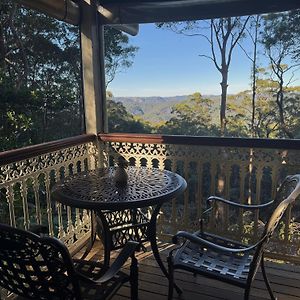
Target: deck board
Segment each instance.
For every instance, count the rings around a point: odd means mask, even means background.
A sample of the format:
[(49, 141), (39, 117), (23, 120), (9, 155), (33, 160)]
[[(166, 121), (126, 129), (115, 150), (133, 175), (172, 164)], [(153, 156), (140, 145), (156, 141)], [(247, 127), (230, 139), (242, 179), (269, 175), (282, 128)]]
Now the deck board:
[[(237, 287), (218, 281), (204, 277), (199, 275), (195, 277), (191, 274), (184, 271), (178, 270), (175, 274), (176, 283), (183, 289), (183, 293), (180, 298), (174, 290), (174, 300), (238, 300), (243, 299), (243, 290)], [(145, 253), (141, 252), (137, 256), (139, 263), (139, 300), (160, 300), (167, 299), (168, 287), (168, 282), (161, 271), (152, 255), (151, 250)], [(300, 266), (290, 264), (278, 263), (267, 261), (266, 268), (272, 287), (279, 300), (300, 300)], [(256, 277), (251, 290), (251, 300), (264, 300), (269, 299), (269, 295), (266, 289), (262, 275), (259, 271)], [(129, 283), (119, 290), (113, 299), (116, 300), (125, 300), (130, 299), (130, 292)], [(87, 258), (94, 260), (101, 260), (101, 245), (98, 241)], [(167, 255), (171, 248), (171, 245), (164, 243), (160, 243), (160, 251), (163, 261), (166, 262)], [(128, 264), (124, 267), (128, 269)]]

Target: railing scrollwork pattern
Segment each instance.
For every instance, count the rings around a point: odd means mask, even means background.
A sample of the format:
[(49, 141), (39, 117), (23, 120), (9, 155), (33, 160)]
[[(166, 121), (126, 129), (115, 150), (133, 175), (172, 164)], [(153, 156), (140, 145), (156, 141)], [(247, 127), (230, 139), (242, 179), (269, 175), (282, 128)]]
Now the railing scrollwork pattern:
[[(188, 144), (189, 138), (185, 136), (186, 143), (179, 137), (170, 137), (168, 143), (154, 136), (118, 135), (99, 135), (102, 142), (102, 151), (106, 152), (107, 163), (113, 164), (119, 155), (124, 156), (132, 165), (154, 167), (175, 171), (184, 177), (188, 183), (188, 187), (184, 195), (164, 205), (162, 214), (160, 216), (158, 229), (162, 238), (174, 233), (178, 230), (188, 230), (193, 231), (199, 229), (199, 219), (206, 204), (206, 200), (209, 195), (217, 195), (246, 204), (258, 204), (267, 202), (274, 198), (278, 182), (288, 174), (300, 173), (300, 159), (299, 150), (255, 147), (221, 146), (208, 146), (201, 144)], [(223, 210), (222, 221), (218, 230), (227, 230), (231, 236), (246, 241), (255, 240), (260, 233), (263, 217), (256, 214), (250, 215), (241, 209), (236, 212)], [(296, 221), (300, 216), (299, 205), (288, 212), (277, 239), (281, 248), (286, 250), (292, 247), (293, 251), (288, 250), (287, 254), (293, 256), (291, 260), (296, 260), (295, 255), (300, 253), (300, 237), (298, 233), (300, 227)], [(274, 245), (274, 252), (279, 252), (278, 245)]]
[[(267, 202), (274, 197), (277, 182), (288, 174), (300, 173), (299, 141), (296, 147), (286, 143), (286, 147), (276, 146), (277, 142), (268, 140), (257, 146), (244, 139), (237, 139), (231, 143), (217, 139), (189, 137), (166, 137), (151, 135), (127, 135), (101, 134), (98, 141), (94, 135), (87, 135), (41, 145), (28, 149), (19, 149), (17, 155), (9, 153), (0, 153), (0, 212), (1, 222), (28, 229), (33, 224), (47, 224), (50, 236), (56, 236), (65, 242), (71, 250), (88, 236), (87, 232), (91, 229), (89, 212), (53, 203), (51, 199), (51, 186), (63, 177), (80, 171), (93, 169), (98, 166), (107, 166), (115, 164), (117, 156), (123, 155), (131, 165), (153, 167), (170, 170), (181, 174), (187, 181), (188, 187), (184, 195), (165, 204), (159, 218), (158, 227), (161, 238), (166, 238), (171, 234), (181, 229), (193, 231), (199, 228), (199, 219), (205, 206), (208, 195), (216, 195), (231, 199), (241, 203), (256, 204)], [(279, 242), (271, 250), (280, 258), (300, 261), (295, 254), (300, 254), (300, 227), (298, 223), (300, 218), (300, 205), (296, 201), (296, 206), (288, 211), (277, 237)], [(231, 235), (246, 241), (255, 239), (260, 233), (263, 217), (255, 214), (250, 215), (241, 209), (237, 212), (223, 210), (220, 230), (227, 229)], [(283, 256), (279, 252), (288, 254)]]
[(51, 201), (51, 188), (56, 181), (64, 177), (78, 172), (82, 170), (93, 169), (98, 165), (98, 152), (95, 141), (95, 136), (83, 138), (78, 137), (78, 142), (75, 138), (64, 146), (57, 145), (54, 150), (46, 143), (42, 153), (32, 156), (29, 150), (23, 149), (29, 154), (23, 154), (21, 159), (5, 163), (5, 154), (4, 152), (3, 162), (0, 167), (0, 208), (1, 222), (9, 224), (12, 226), (29, 229), (31, 225), (36, 224), (47, 225), (50, 236), (55, 236), (64, 241), (71, 251), (85, 237), (90, 229), (90, 214), (85, 210), (73, 209)]

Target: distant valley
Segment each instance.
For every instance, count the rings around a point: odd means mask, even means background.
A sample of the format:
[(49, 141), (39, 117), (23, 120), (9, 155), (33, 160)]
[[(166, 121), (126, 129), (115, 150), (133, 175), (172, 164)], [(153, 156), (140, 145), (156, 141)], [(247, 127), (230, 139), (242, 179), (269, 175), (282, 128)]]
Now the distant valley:
[[(117, 102), (121, 102), (125, 107), (128, 112), (145, 120), (151, 122), (156, 123), (169, 120), (172, 116), (171, 112), (173, 106), (188, 99), (189, 95), (181, 95), (183, 96), (161, 97), (157, 96), (151, 97), (114, 97), (113, 100)], [(213, 95), (203, 95), (204, 98), (212, 99), (216, 108), (219, 106), (219, 96)]]

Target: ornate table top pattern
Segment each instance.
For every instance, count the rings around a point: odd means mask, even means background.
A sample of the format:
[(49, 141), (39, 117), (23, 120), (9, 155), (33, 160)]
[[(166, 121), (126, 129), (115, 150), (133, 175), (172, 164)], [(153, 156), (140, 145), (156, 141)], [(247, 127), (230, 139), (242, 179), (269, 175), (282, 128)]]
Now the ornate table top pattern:
[(119, 188), (115, 186), (114, 179), (116, 168), (114, 167), (83, 172), (67, 177), (55, 185), (52, 190), (53, 199), (67, 205), (80, 208), (93, 209), (108, 209), (110, 210), (149, 206), (169, 200), (182, 192), (186, 187), (186, 181), (178, 174), (165, 170), (160, 170), (155, 168), (137, 167), (130, 166), (126, 170), (128, 177), (128, 182), (127, 186), (123, 188)]

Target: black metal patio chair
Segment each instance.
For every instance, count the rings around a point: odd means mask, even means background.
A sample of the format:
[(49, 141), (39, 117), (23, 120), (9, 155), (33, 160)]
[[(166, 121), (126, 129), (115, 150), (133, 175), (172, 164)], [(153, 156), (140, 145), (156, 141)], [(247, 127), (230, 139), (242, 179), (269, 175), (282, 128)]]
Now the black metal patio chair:
[(267, 245), (288, 206), (293, 203), (300, 193), (300, 175), (294, 175), (286, 178), (278, 190), (275, 200), (265, 204), (259, 205), (246, 205), (240, 204), (223, 199), (219, 197), (211, 197), (207, 199), (210, 204), (222, 203), (226, 205), (234, 206), (240, 209), (248, 209), (256, 211), (260, 209), (276, 205), (271, 214), (268, 221), (265, 226), (261, 238), (253, 245), (246, 245), (215, 234), (205, 232), (201, 225), (201, 230), (192, 234), (184, 231), (179, 231), (173, 238), (173, 242), (176, 244), (180, 238), (183, 241), (180, 247), (172, 250), (169, 254), (168, 258), (169, 280), (169, 290), (168, 299), (172, 299), (173, 295), (174, 279), (174, 270), (179, 269), (191, 272), (195, 275), (199, 274), (231, 284), (245, 289), (244, 294), (244, 299), (249, 299), (251, 285), (254, 279), (260, 265), (261, 266), (263, 277), (270, 296), (272, 300), (276, 299), (272, 290), (266, 274), (264, 262), (264, 253)]
[[(100, 277), (101, 264), (92, 261), (80, 260), (72, 260), (68, 250), (64, 244), (58, 239), (49, 237), (41, 237), (31, 232), (26, 231), (8, 226), (0, 223), (0, 286), (13, 293), (27, 299), (49, 299), (54, 300), (59, 299), (63, 300), (80, 299), (110, 299), (123, 284), (129, 281), (131, 285), (131, 299), (138, 299), (138, 276), (137, 261), (134, 254), (139, 244), (131, 241), (127, 243), (111, 266), (104, 275)], [(130, 275), (121, 272), (120, 269), (130, 256), (131, 258)]]

